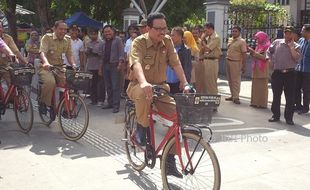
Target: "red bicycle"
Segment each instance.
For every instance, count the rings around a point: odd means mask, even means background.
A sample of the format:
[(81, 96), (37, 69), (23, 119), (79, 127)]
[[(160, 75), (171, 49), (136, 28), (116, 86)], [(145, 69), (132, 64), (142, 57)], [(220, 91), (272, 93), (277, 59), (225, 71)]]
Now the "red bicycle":
[[(125, 148), (129, 162), (134, 169), (141, 172), (145, 167), (154, 168), (156, 162), (156, 158), (160, 158), (161, 162), (160, 166), (163, 185), (163, 189), (211, 189), (216, 190), (220, 189), (221, 177), (219, 164), (215, 153), (209, 143), (212, 137), (212, 131), (208, 126), (211, 120), (213, 109), (220, 105), (220, 95), (191, 94), (175, 94), (177, 113), (170, 116), (155, 110), (152, 105), (149, 114), (149, 121), (150, 123), (146, 146), (140, 146), (136, 141), (136, 126), (137, 128), (135, 109), (134, 103), (130, 100), (126, 100), (125, 111), (125, 119), (126, 123), (124, 133)], [(169, 130), (156, 148), (155, 139), (154, 120), (166, 126), (169, 126)], [(160, 96), (169, 95), (169, 92), (159, 86), (154, 86), (153, 91), (155, 96), (153, 99), (160, 102)], [(169, 173), (169, 170), (172, 158), (178, 171), (182, 172), (182, 176), (177, 177)], [(203, 138), (201, 128), (203, 127), (210, 132), (210, 137), (206, 140)]]
[(75, 141), (81, 138), (86, 132), (88, 127), (89, 121), (89, 111), (85, 103), (83, 98), (79, 94), (79, 90), (85, 88), (85, 82), (87, 86), (88, 86), (92, 77), (92, 74), (84, 72), (77, 72), (69, 68), (63, 69), (66, 67), (57, 67), (51, 66), (50, 71), (55, 75), (59, 74), (57, 72), (62, 72), (66, 74), (66, 85), (57, 85), (55, 87), (63, 90), (59, 99), (60, 100), (57, 105), (56, 92), (54, 88), (52, 99), (52, 106), (50, 107), (40, 108), (40, 98), (42, 81), (39, 81), (37, 97), (39, 108), (39, 114), (42, 121), (45, 125), (49, 126), (56, 118), (58, 115), (58, 122), (63, 134), (66, 139), (70, 140)]
[(35, 72), (34, 68), (30, 67), (15, 67), (0, 65), (0, 79), (3, 74), (9, 72), (10, 74), (11, 82), (7, 89), (3, 89), (2, 85), (2, 81), (0, 81), (0, 120), (1, 116), (5, 114), (6, 110), (10, 103), (13, 103), (13, 107), (15, 115), (16, 120), (18, 125), (22, 131), (22, 132), (27, 133), (32, 129), (33, 123), (33, 108), (31, 100), (29, 94), (24, 87), (31, 85), (32, 77)]

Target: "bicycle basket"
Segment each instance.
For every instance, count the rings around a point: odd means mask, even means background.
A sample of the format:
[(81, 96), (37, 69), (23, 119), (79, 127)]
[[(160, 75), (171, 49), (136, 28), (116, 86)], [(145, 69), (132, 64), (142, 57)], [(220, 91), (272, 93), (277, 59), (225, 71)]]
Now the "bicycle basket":
[(174, 96), (176, 103), (176, 108), (178, 116), (179, 123), (182, 127), (183, 125), (196, 124), (207, 124), (211, 123), (213, 111), (215, 108), (219, 106), (221, 97), (220, 95), (216, 95), (196, 94), (176, 94)]
[(74, 70), (67, 69), (66, 72), (66, 79), (67, 87), (70, 89), (78, 90), (82, 90), (89, 91), (90, 90), (91, 82), (93, 76), (91, 73), (87, 72), (74, 71)]
[(32, 67), (17, 67), (10, 70), (11, 82), (13, 85), (22, 86), (30, 85), (32, 81), (32, 76), (34, 75), (35, 71), (36, 70)]

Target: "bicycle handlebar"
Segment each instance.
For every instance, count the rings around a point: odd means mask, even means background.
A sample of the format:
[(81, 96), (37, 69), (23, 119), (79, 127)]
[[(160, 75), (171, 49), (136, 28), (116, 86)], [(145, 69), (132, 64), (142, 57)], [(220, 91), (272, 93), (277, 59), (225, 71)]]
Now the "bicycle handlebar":
[[(159, 85), (152, 85), (153, 89), (153, 93), (154, 95), (152, 96), (158, 97), (166, 95), (172, 96), (173, 98), (173, 94), (172, 94), (166, 89)], [(189, 86), (189, 93), (196, 93), (196, 92), (195, 88), (190, 85)]]

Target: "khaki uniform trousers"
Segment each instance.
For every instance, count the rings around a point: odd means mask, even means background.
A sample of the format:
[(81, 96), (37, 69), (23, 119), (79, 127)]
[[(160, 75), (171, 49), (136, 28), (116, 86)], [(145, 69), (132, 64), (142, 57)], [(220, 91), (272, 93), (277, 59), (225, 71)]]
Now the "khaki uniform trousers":
[(241, 61), (234, 61), (226, 59), (226, 69), (227, 77), (231, 94), (231, 97), (234, 99), (239, 99), (240, 88), (241, 82), (241, 70), (242, 68)]
[[(130, 99), (134, 101), (136, 110), (137, 122), (144, 127), (148, 127), (149, 125), (149, 121), (148, 116), (151, 105), (151, 100), (147, 100), (142, 88), (140, 88), (140, 85), (136, 82), (130, 82), (127, 91), (127, 93)], [(176, 111), (176, 106), (175, 102), (173, 98), (169, 96), (162, 96), (156, 101), (155, 99), (154, 103), (156, 107), (156, 109), (160, 112), (162, 112), (168, 115), (173, 115)], [(167, 84), (163, 84), (162, 87), (168, 90), (169, 90), (169, 85)]]
[(57, 69), (55, 70), (56, 72), (55, 76), (54, 73), (50, 71), (43, 69), (43, 67), (39, 67), (38, 69), (39, 81), (42, 82), (41, 89), (40, 102), (41, 102), (48, 106), (52, 106), (51, 105), (52, 98), (54, 94), (54, 90), (56, 86), (56, 84), (64, 85), (66, 80), (65, 75), (65, 70), (63, 67), (61, 72)]
[(196, 64), (196, 84), (197, 92), (200, 93), (204, 93), (211, 94), (215, 95), (218, 94), (218, 88), (217, 83), (219, 67), (219, 60), (217, 59), (205, 59)]

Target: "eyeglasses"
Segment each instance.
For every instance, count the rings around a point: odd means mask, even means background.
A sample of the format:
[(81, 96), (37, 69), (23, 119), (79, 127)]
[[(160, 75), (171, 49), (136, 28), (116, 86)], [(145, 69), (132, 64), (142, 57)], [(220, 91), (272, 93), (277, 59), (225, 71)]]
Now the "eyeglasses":
[(153, 26), (152, 28), (158, 32), (166, 32), (167, 31), (167, 27), (157, 27)]

